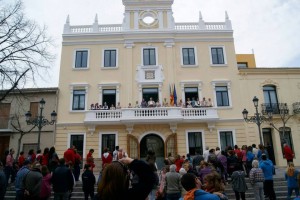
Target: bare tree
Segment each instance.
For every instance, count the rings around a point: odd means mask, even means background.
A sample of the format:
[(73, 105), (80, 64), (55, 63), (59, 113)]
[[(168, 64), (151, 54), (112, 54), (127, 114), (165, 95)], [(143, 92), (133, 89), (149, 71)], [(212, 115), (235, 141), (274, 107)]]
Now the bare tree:
[(23, 124), (20, 119), (20, 115), (19, 114), (15, 114), (14, 116), (13, 114), (11, 121), (11, 125), (14, 129), (15, 133), (19, 133), (20, 135), (18, 140), (18, 144), (16, 156), (16, 161), (18, 157), (21, 149), (21, 145), (23, 137), (27, 134), (31, 132), (36, 126), (31, 127), (29, 130), (25, 130), (25, 128), (21, 125)]
[(0, 88), (6, 91), (0, 95), (0, 102), (4, 100), (7, 95), (13, 90), (23, 88), (27, 82), (31, 82), (36, 83), (37, 76), (44, 78), (40, 75), (45, 73), (54, 59), (54, 57), (49, 49), (52, 45), (52, 41), (46, 34), (46, 28), (38, 26), (35, 22), (25, 18), (23, 11), (23, 5), (21, 0), (18, 0), (11, 5), (0, 0)]

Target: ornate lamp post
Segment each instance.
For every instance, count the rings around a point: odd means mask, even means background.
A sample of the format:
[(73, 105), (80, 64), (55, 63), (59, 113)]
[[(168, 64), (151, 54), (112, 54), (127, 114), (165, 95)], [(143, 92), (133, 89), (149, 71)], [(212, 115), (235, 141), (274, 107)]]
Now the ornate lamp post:
[(264, 116), (260, 113), (258, 111), (258, 102), (259, 100), (255, 95), (253, 99), (254, 106), (256, 110), (256, 113), (255, 111), (254, 116), (249, 116), (248, 118), (248, 112), (245, 108), (242, 112), (244, 120), (248, 123), (256, 123), (258, 127), (259, 133), (260, 144), (263, 144), (263, 141), (261, 131), (261, 124), (266, 121), (269, 122), (272, 120), (272, 110), (267, 110), (268, 114), (268, 118)]
[(43, 110), (46, 102), (44, 101), (43, 97), (39, 103), (40, 107), (40, 111), (39, 116), (35, 117), (37, 118), (31, 119), (32, 113), (29, 111), (25, 114), (27, 125), (33, 125), (38, 127), (38, 143), (37, 150), (41, 149), (40, 148), (40, 143), (41, 131), (44, 126), (48, 125), (52, 125), (56, 122), (57, 116), (57, 114), (54, 110), (51, 114), (51, 121), (48, 120), (44, 118), (43, 114)]

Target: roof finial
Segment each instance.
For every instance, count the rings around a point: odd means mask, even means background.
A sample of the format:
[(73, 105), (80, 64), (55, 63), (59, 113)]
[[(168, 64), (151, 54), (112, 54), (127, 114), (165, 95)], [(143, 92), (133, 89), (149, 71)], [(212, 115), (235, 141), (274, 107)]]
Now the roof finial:
[(199, 20), (200, 20), (204, 19), (202, 18), (202, 14), (200, 10), (199, 13)]
[(94, 23), (98, 23), (98, 14), (96, 14), (95, 17)]
[(70, 18), (68, 14), (66, 21), (66, 24), (70, 24)]
[(227, 11), (225, 11), (225, 19), (228, 20), (229, 18)]

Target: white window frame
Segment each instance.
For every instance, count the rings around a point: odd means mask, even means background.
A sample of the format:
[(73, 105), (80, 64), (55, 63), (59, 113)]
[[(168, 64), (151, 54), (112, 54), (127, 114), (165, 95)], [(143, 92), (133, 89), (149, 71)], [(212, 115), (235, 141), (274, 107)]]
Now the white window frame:
[[(69, 108), (70, 112), (85, 112), (87, 110), (88, 92), (89, 85), (86, 83), (77, 83), (75, 84), (71, 84), (70, 87), (70, 106)], [(83, 110), (73, 110), (73, 91), (75, 90), (85, 90), (85, 109)]]
[(188, 133), (193, 132), (201, 132), (202, 136), (202, 149), (203, 147), (202, 152), (206, 151), (205, 150), (205, 146), (206, 148), (205, 141), (205, 131), (202, 129), (190, 129), (185, 131), (186, 143), (186, 152), (189, 153), (189, 149), (188, 138)]
[[(142, 47), (141, 50), (141, 66), (158, 66), (158, 49), (157, 47), (149, 46), (144, 46), (146, 47)], [(143, 54), (143, 50), (146, 49), (152, 49), (150, 48), (155, 49), (155, 59), (156, 57), (155, 63), (156, 61), (155, 65), (144, 65), (144, 61), (143, 58), (144, 58)]]
[[(202, 98), (202, 81), (181, 81), (180, 84), (181, 88), (181, 92), (182, 96), (181, 99), (183, 103), (187, 103), (184, 101), (186, 101), (185, 94), (185, 87), (197, 87), (198, 89), (198, 97), (200, 101)], [(177, 101), (179, 102), (178, 98)]]
[[(119, 68), (118, 61), (118, 56), (119, 52), (117, 48), (104, 48), (102, 51), (102, 62), (101, 69), (107, 70), (111, 69), (115, 69)], [(107, 67), (104, 66), (105, 60), (105, 51), (107, 50), (115, 50), (116, 52), (116, 65), (114, 68), (113, 66)]]
[[(101, 152), (102, 146), (102, 135), (114, 134), (116, 139), (115, 142), (116, 140), (115, 146), (118, 146), (118, 137), (119, 133), (116, 131), (112, 131), (108, 132), (110, 131), (107, 131), (103, 132), (105, 131), (100, 131), (99, 134), (99, 143), (98, 147), (100, 148), (98, 149), (99, 157), (100, 159), (102, 155), (102, 150)], [(112, 151), (111, 149), (110, 151)]]
[(116, 105), (118, 102), (123, 103), (121, 102), (120, 101), (120, 83), (100, 83), (99, 85), (98, 83), (99, 97), (99, 104), (103, 105), (102, 104), (103, 94), (103, 90), (106, 89), (115, 89), (116, 91)]
[(72, 134), (73, 135), (83, 135), (84, 137), (83, 152), (83, 158), (86, 158), (86, 141), (87, 143), (86, 138), (86, 133), (84, 132), (70, 132), (69, 134), (68, 132), (68, 137), (66, 146), (65, 150), (66, 149), (70, 148), (70, 143)]
[(142, 101), (143, 97), (143, 89), (146, 88), (158, 88), (158, 98), (161, 105), (162, 105), (163, 100), (162, 95), (162, 83), (159, 83), (155, 84), (139, 84), (139, 100), (138, 98), (139, 105)]
[[(232, 108), (231, 86), (231, 81), (229, 80), (216, 80), (211, 82), (214, 92), (214, 100), (213, 105), (215, 105), (215, 107), (221, 109), (219, 108), (223, 109)], [(227, 86), (228, 98), (229, 102), (229, 106), (224, 106), (218, 107), (217, 104), (216, 90), (216, 86)]]
[(238, 144), (236, 142), (236, 130), (234, 129), (219, 129), (217, 130), (218, 136), (218, 148), (219, 146), (221, 150), (221, 145), (220, 132), (232, 132), (233, 141), (233, 145), (234, 145)]
[[(227, 62), (226, 50), (224, 45), (212, 45), (214, 46), (209, 46), (210, 63), (210, 66), (217, 66), (221, 67), (224, 66), (224, 67), (228, 65)], [(213, 64), (212, 57), (211, 49), (213, 48), (222, 48), (223, 50), (224, 64)]]
[[(190, 68), (197, 67), (198, 67), (198, 59), (197, 48), (194, 46), (182, 46), (180, 49), (180, 50), (181, 66), (187, 68), (192, 67)], [(192, 48), (194, 49), (195, 63), (194, 65), (184, 65), (183, 62), (183, 52), (182, 52), (184, 48)]]
[[(75, 49), (73, 53), (73, 69), (76, 70), (85, 70), (89, 69), (89, 63), (90, 53), (90, 49), (84, 48), (82, 49)], [(77, 68), (75, 67), (76, 61), (76, 52), (79, 51), (87, 51), (87, 66), (86, 68), (82, 68), (81, 66), (81, 68)]]

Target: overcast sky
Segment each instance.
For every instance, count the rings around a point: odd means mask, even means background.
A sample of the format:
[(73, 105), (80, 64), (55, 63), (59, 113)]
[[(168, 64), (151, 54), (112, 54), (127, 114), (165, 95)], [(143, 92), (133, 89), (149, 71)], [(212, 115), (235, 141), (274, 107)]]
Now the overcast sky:
[[(225, 19), (225, 11), (227, 11), (234, 30), (234, 34), (236, 53), (251, 53), (253, 48), (258, 67), (300, 67), (300, 0), (174, 0), (173, 10), (175, 22), (197, 22), (199, 17), (199, 11), (201, 11), (204, 21), (211, 22), (223, 22)], [(124, 8), (121, 0), (23, 0), (27, 17), (34, 20), (41, 25), (45, 25), (48, 27), (49, 35), (55, 39), (56, 43), (56, 51), (57, 59), (51, 72), (52, 80), (42, 84), (50, 87), (58, 85), (58, 79), (63, 26), (66, 20), (67, 15), (70, 14), (70, 21), (71, 25), (88, 25), (93, 23), (96, 14), (98, 14), (99, 24), (122, 24)], [(3, 0), (7, 2), (12, 0)]]

